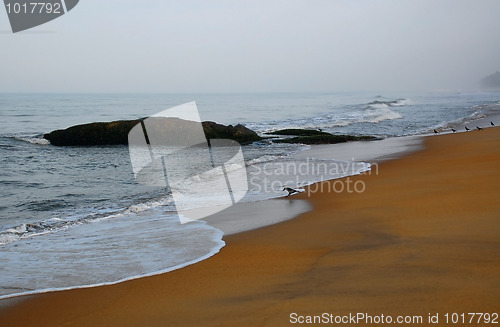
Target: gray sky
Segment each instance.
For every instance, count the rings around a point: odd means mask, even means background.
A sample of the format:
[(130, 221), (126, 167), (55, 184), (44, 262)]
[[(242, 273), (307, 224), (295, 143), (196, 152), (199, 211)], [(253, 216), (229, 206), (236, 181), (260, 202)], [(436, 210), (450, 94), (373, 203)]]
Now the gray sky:
[(0, 92), (221, 92), (382, 91), (464, 90), (476, 88), (479, 79), (500, 69), (500, 0), (395, 0), (391, 1), (335, 0), (255, 0), (251, 1), (217, 0), (148, 0), (82, 0), (71, 12), (53, 21), (28, 31), (12, 34), (5, 10), (0, 9)]

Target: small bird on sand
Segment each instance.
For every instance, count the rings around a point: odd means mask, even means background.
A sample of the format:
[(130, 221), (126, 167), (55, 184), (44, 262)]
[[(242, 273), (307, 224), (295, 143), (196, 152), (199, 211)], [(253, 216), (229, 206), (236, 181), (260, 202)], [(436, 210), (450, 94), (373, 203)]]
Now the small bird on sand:
[(436, 134), (440, 133), (435, 129), (434, 128), (434, 133)]
[(454, 134), (456, 132), (456, 130), (452, 128), (453, 129), (451, 129)]
[(476, 125), (476, 129), (479, 131), (483, 130), (483, 129), (477, 126)]
[(465, 125), (465, 130), (468, 131), (470, 131), (470, 129), (466, 126)]
[(297, 193), (301, 193), (297, 190), (289, 187), (285, 187), (284, 189), (283, 187), (283, 191), (287, 191), (288, 193), (287, 197), (291, 195)]
[(495, 124), (491, 121), (490, 122), (491, 126), (493, 126), (494, 128)]

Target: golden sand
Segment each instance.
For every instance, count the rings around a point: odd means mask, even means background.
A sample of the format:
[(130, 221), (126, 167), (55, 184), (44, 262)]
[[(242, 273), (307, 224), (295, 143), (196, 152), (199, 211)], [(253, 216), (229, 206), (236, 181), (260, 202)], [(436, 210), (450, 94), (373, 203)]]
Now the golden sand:
[[(350, 180), (363, 182), (367, 189), (363, 193), (331, 192), (313, 193), (309, 199), (315, 210), (295, 219), (260, 229), (226, 237), (227, 246), (212, 258), (191, 266), (165, 274), (108, 286), (43, 294), (27, 297), (23, 302), (1, 309), (0, 326), (290, 326), (290, 314), (306, 315), (364, 313), (372, 315), (419, 315), (424, 318), (422, 326), (427, 325), (428, 314), (440, 314), (440, 326), (445, 313), (500, 312), (500, 129), (491, 128), (483, 131), (429, 137), (426, 141), (426, 150), (380, 165), (377, 174), (360, 176)], [(330, 181), (318, 185), (327, 190)], [(305, 193), (295, 197), (306, 198)]]

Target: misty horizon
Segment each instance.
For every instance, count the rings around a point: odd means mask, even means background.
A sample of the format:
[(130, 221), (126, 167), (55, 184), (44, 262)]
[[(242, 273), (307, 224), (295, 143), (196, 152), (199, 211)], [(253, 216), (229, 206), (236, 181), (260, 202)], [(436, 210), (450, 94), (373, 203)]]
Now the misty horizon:
[[(400, 92), (438, 91), (480, 91), (480, 80), (500, 69), (500, 21), (496, 18), (500, 8), (499, 1), (380, 1), (376, 3), (365, 1), (276, 1), (264, 2), (194, 1), (189, 3), (149, 1), (147, 5), (133, 1), (109, 1), (85, 0), (65, 16), (25, 32), (0, 34), (3, 46), (0, 67), (0, 93), (131, 93), (144, 94), (249, 93)], [(8, 30), (9, 24), (5, 10), (0, 10), (0, 31)]]

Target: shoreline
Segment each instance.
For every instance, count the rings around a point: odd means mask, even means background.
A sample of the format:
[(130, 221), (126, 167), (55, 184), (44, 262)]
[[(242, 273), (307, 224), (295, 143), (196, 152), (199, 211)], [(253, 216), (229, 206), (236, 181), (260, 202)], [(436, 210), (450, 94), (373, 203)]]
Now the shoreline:
[[(221, 241), (223, 245), (214, 251), (194, 260), (149, 273), (127, 277), (114, 281), (64, 287), (42, 288), (30, 291), (3, 295), (0, 296), (0, 308), (7, 305), (12, 300), (17, 299), (21, 301), (26, 297), (41, 294), (79, 289), (92, 288), (113, 285), (129, 281), (168, 273), (198, 263), (215, 255), (225, 246), (224, 237), (270, 226), (295, 218), (302, 214), (312, 210), (312, 206), (306, 201), (283, 196), (254, 202), (243, 202), (201, 220), (205, 223), (222, 231)], [(323, 147), (337, 149), (338, 146), (342, 151), (354, 146), (356, 153), (365, 152), (369, 149), (371, 154), (380, 153), (387, 155), (401, 156), (418, 150), (422, 138), (417, 137), (393, 137), (376, 141), (357, 141), (338, 144), (322, 145), (315, 145), (308, 149), (291, 156), (291, 158), (304, 159), (318, 159), (317, 153), (325, 152)], [(319, 159), (333, 160), (327, 156)], [(364, 159), (375, 158), (374, 154), (371, 158), (365, 156)], [(341, 157), (340, 161), (350, 161)], [(358, 176), (354, 174), (347, 177)], [(367, 173), (361, 171), (361, 175)], [(395, 142), (398, 146), (394, 148)], [(315, 182), (309, 186), (319, 183)]]
[[(110, 286), (49, 293), (26, 297), (0, 310), (0, 323), (10, 326), (48, 325), (65, 324), (77, 326), (94, 325), (197, 325), (221, 325), (235, 323), (242, 325), (282, 325), (289, 322), (287, 313), (315, 314), (334, 310), (338, 313), (359, 312), (397, 314), (426, 314), (430, 312), (494, 312), (500, 300), (497, 290), (500, 286), (498, 257), (500, 228), (497, 217), (500, 212), (500, 207), (496, 200), (495, 182), (500, 180), (496, 167), (500, 157), (499, 129), (487, 129), (483, 131), (426, 138), (427, 149), (396, 160), (382, 163), (379, 176), (355, 176), (356, 180), (363, 180), (369, 187), (364, 194), (338, 194), (332, 199), (328, 193), (315, 193), (310, 199), (314, 207), (313, 211), (279, 224), (225, 237), (227, 245), (218, 255), (179, 270)], [(464, 168), (475, 183), (462, 179)], [(417, 176), (409, 175), (409, 168), (418, 171)], [(30, 317), (21, 313), (30, 310)]]

